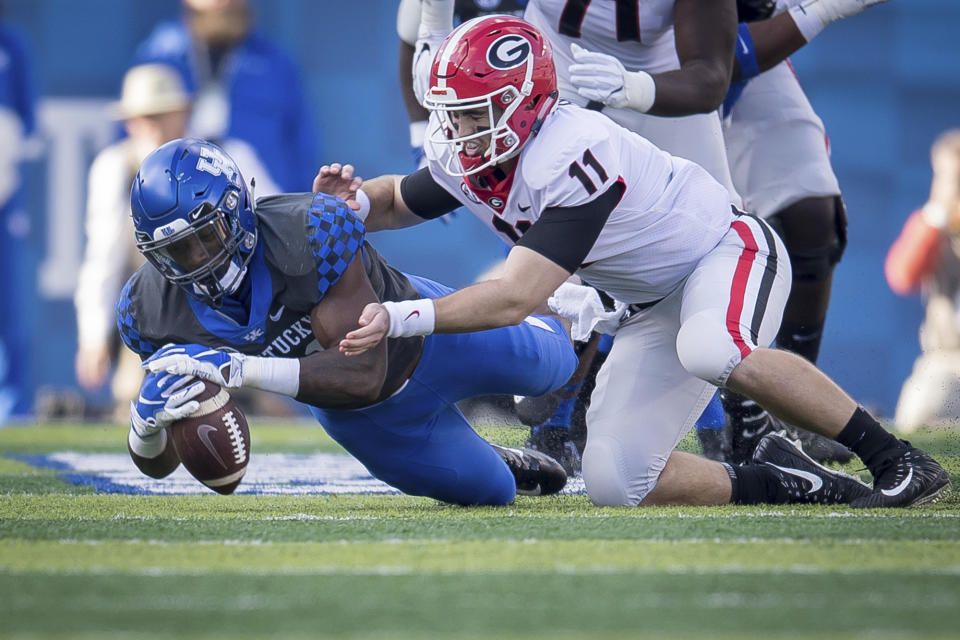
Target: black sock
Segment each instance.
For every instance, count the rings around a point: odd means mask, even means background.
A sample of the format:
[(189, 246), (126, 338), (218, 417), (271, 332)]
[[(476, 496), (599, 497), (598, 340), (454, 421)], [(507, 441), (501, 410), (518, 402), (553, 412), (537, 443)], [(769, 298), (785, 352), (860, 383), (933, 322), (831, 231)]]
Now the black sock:
[(781, 485), (777, 476), (772, 469), (764, 465), (758, 464), (751, 464), (734, 467), (728, 464), (724, 463), (732, 484), (731, 503), (736, 504), (748, 505), (764, 503), (775, 504), (785, 503), (788, 499), (786, 488)]
[(902, 450), (905, 446), (903, 442), (887, 431), (867, 412), (859, 405), (844, 428), (835, 439), (850, 449), (858, 455), (872, 472), (884, 461), (888, 458), (891, 452)]
[(794, 324), (784, 320), (776, 338), (776, 342), (778, 347), (797, 354), (815, 364), (818, 357), (825, 321), (813, 324), (807, 323), (800, 323)]

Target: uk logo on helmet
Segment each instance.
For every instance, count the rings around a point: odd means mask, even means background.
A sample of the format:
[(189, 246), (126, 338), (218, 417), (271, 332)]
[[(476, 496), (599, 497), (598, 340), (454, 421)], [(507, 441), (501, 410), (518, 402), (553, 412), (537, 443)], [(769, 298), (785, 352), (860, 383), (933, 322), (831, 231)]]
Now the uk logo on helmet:
[(531, 54), (531, 44), (526, 38), (517, 34), (508, 34), (497, 39), (489, 48), (487, 52), (487, 61), (490, 66), (496, 69), (505, 70), (517, 67), (523, 64)]

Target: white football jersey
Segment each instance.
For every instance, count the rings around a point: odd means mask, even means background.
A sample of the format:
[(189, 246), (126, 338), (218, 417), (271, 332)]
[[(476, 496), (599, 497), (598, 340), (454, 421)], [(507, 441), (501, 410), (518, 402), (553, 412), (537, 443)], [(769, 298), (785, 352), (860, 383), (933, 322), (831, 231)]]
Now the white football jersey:
[[(676, 288), (705, 254), (716, 246), (733, 220), (727, 191), (700, 166), (662, 151), (638, 135), (623, 128), (601, 114), (562, 101), (546, 119), (538, 135), (531, 139), (520, 154), (506, 201), (482, 202), (464, 179), (446, 174), (442, 169), (453, 150), (452, 145), (428, 143), (424, 145), (432, 178), (511, 246), (539, 219), (544, 210), (551, 207), (575, 207), (593, 201), (619, 181), (626, 187), (618, 206), (610, 215), (578, 274), (591, 284), (626, 303), (645, 302), (660, 299)], [(429, 128), (439, 127), (439, 120), (432, 114)]]
[(604, 53), (617, 57), (628, 71), (644, 70), (651, 74), (680, 69), (676, 50), (673, 24), (674, 20), (674, 0), (595, 0), (583, 3), (560, 0), (531, 0), (524, 15), (525, 19), (538, 28), (551, 43), (558, 76), (560, 95), (583, 105), (586, 101), (570, 86), (568, 68), (573, 62), (570, 44), (574, 42), (591, 51)]

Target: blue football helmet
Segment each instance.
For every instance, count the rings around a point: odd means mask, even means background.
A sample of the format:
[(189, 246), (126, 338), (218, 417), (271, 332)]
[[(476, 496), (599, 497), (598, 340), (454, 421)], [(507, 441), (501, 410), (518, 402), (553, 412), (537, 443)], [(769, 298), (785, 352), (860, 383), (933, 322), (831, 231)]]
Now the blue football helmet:
[(253, 213), (254, 203), (236, 163), (217, 145), (200, 139), (182, 138), (165, 143), (145, 158), (134, 180), (131, 192), (131, 207), (137, 247), (144, 256), (169, 281), (179, 286), (189, 295), (215, 308), (221, 305), (224, 296), (236, 291), (242, 282), (257, 242), (258, 232)]

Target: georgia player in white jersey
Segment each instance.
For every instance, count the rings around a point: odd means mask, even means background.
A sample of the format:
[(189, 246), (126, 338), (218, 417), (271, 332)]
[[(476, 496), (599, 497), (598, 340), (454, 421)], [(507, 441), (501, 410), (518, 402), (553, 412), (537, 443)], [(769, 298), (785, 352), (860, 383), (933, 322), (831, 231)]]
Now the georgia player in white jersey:
[[(743, 199), (744, 208), (770, 221), (784, 239), (794, 268), (793, 288), (777, 338), (778, 345), (816, 361), (829, 298), (833, 267), (839, 260), (845, 244), (846, 219), (837, 182), (829, 165), (823, 129), (784, 59), (833, 21), (848, 17), (883, 0), (793, 0), (781, 16), (737, 27), (724, 20), (724, 2), (694, 0), (652, 1), (532, 0), (525, 16), (542, 27), (556, 47), (561, 93), (583, 103), (589, 99), (604, 103), (603, 112), (667, 150), (699, 162), (724, 184), (732, 177), (732, 192)], [(732, 451), (725, 455), (738, 462), (748, 458), (763, 432), (778, 428), (754, 402), (727, 392), (721, 394), (732, 428)], [(732, 85), (724, 105), (730, 110), (722, 131), (725, 143), (724, 170), (729, 160), (729, 173), (716, 169), (718, 157), (713, 138), (672, 118), (659, 118), (648, 114), (675, 116), (697, 112), (717, 100), (714, 85), (718, 76), (728, 81), (731, 73), (749, 81)], [(847, 449), (799, 431), (805, 447), (819, 460), (849, 460)], [(736, 65), (731, 60), (725, 33), (736, 33)]]
[[(732, 202), (739, 204), (728, 166), (718, 110), (729, 83), (736, 28), (736, 8), (734, 0), (531, 0), (523, 17), (541, 31), (553, 45), (560, 97), (598, 110), (672, 154), (695, 161), (730, 191)], [(615, 79), (610, 87), (592, 84), (606, 82), (604, 75), (591, 67), (602, 60), (596, 54), (611, 56), (627, 71), (644, 73)], [(623, 78), (633, 81), (626, 89), (623, 100), (603, 99), (619, 87), (624, 88)], [(586, 83), (596, 93), (589, 98), (577, 89)]]
[[(484, 330), (519, 323), (574, 272), (631, 306), (632, 314), (619, 328), (610, 354), (600, 373), (587, 419), (589, 431), (582, 473), (591, 499), (602, 505), (751, 503), (756, 502), (850, 502), (858, 506), (899, 506), (933, 500), (947, 490), (950, 477), (931, 457), (888, 434), (868, 413), (810, 363), (788, 352), (764, 348), (776, 331), (789, 288), (790, 269), (781, 242), (763, 220), (731, 212), (724, 189), (698, 166), (666, 154), (600, 115), (568, 104), (556, 104), (556, 78), (549, 42), (530, 24), (514, 18), (488, 17), (464, 23), (450, 34), (436, 54), (426, 105), (431, 112), (429, 167), (408, 176), (381, 176), (359, 189), (351, 167), (322, 167), (313, 188), (344, 196), (370, 231), (406, 227), (443, 214), (463, 204), (514, 244), (501, 276), (439, 298), (369, 305), (339, 346), (345, 354), (361, 353), (387, 337)], [(714, 392), (710, 384), (726, 386), (751, 397), (793, 423), (839, 439), (859, 454), (876, 478), (873, 491), (858, 482), (821, 467), (780, 436), (767, 435), (749, 465), (734, 467), (673, 450)]]

